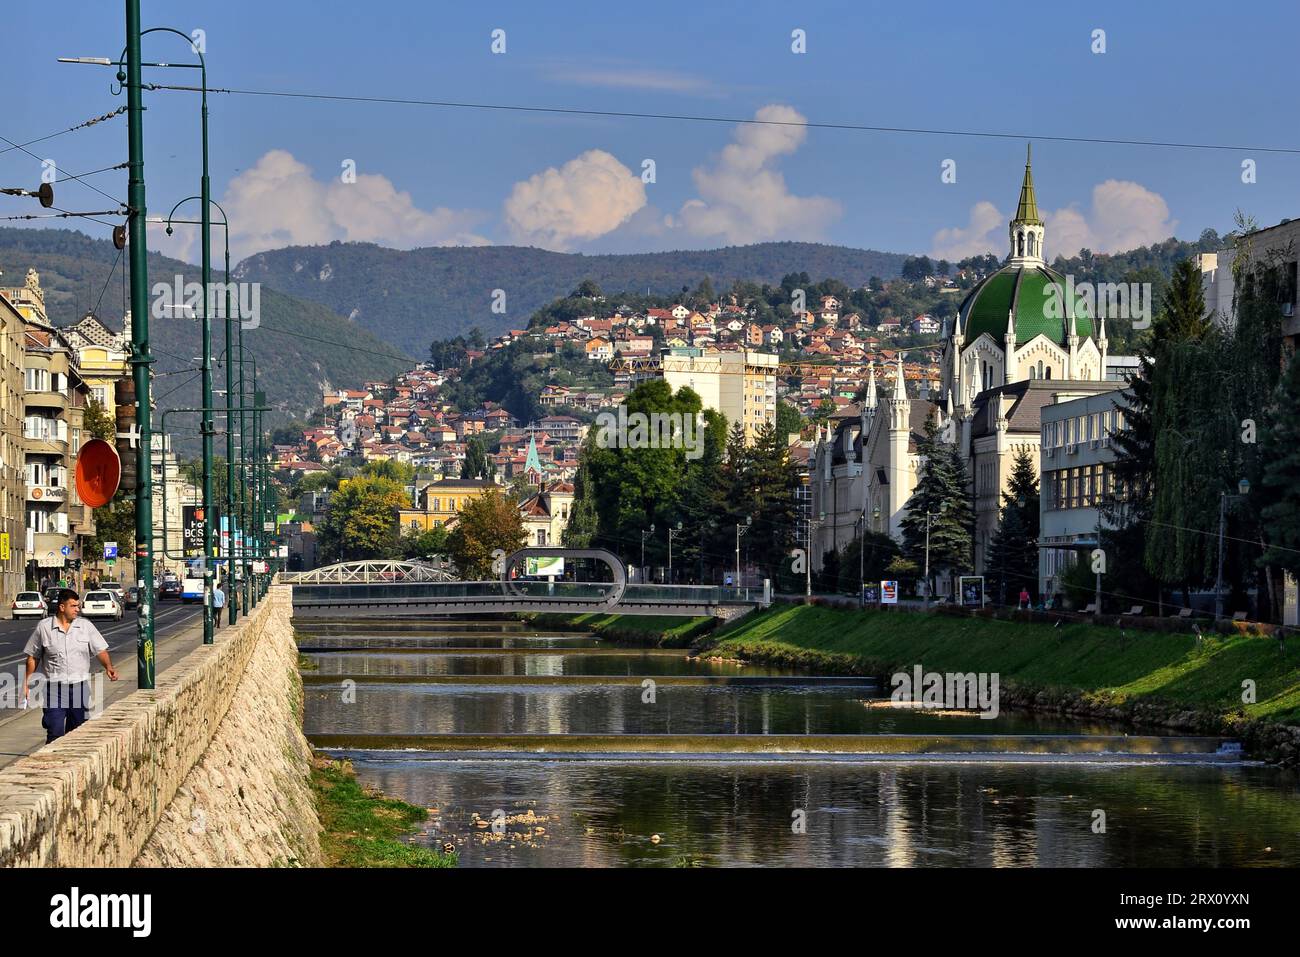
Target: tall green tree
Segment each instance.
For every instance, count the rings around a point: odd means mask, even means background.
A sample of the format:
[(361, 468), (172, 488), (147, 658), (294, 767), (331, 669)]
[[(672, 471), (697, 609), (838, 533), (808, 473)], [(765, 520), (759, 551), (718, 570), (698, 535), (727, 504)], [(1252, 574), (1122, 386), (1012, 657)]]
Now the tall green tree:
[(320, 533), (320, 548), (327, 562), (391, 558), (398, 552), (398, 510), (409, 505), (409, 500), (403, 487), (390, 478), (364, 475), (343, 481), (331, 497), (327, 514)]
[(527, 540), (518, 506), (497, 488), (491, 488), (485, 494), (471, 499), (459, 513), (455, 526), (449, 534), (446, 543), (451, 557), (461, 575), (468, 580), (487, 580), (493, 577), (493, 552), (498, 549), (508, 554), (522, 547)]
[(466, 455), (462, 464), (461, 479), (491, 480), (494, 475), (494, 469), (488, 455), (486, 447), (482, 439), (476, 435), (471, 435), (466, 444)]
[(1022, 448), (1014, 455), (1008, 488), (1002, 493), (999, 527), (988, 549), (986, 560), (990, 593), (1003, 603), (1016, 602), (1022, 588), (1028, 589), (1031, 599), (1037, 592), (1038, 560), (1038, 546), (1040, 522), (1040, 495), (1035, 461), (1027, 449)]
[(966, 467), (957, 446), (945, 443), (939, 437), (934, 415), (927, 420), (919, 451), (923, 458), (917, 485), (906, 506), (907, 514), (901, 523), (904, 536), (904, 554), (924, 569), (927, 534), (927, 514), (929, 514), (929, 556), (932, 579), (937, 573), (966, 570), (972, 565), (974, 513)]

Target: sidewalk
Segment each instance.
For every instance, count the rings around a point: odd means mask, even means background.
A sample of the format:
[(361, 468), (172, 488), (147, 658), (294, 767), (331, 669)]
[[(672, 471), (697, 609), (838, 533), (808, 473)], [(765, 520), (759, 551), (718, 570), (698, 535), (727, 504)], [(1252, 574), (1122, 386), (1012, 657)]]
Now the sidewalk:
[[(16, 711), (0, 710), (0, 768), (7, 766), (19, 758), (32, 753), (44, 745), (46, 732), (42, 724), (42, 708)], [(155, 674), (159, 675), (202, 643), (202, 618), (200, 614), (167, 632), (155, 635)], [(120, 677), (116, 683), (103, 678), (105, 708), (137, 690), (135, 642), (133, 638), (110, 644), (110, 655)], [(216, 632), (216, 642), (222, 642), (226, 628)], [(102, 674), (102, 667), (97, 662), (94, 667)]]

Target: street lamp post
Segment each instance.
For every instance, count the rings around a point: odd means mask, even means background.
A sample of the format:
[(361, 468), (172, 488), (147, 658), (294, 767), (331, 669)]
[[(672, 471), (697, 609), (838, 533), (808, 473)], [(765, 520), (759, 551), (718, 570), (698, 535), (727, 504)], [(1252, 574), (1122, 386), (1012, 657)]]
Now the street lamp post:
[(681, 533), (682, 529), (682, 522), (678, 521), (675, 527), (669, 527), (667, 536), (668, 546), (668, 577), (670, 584), (672, 581), (672, 543), (675, 536)]
[(735, 555), (736, 563), (736, 572), (734, 582), (734, 587), (740, 589), (741, 577), (740, 544), (741, 537), (749, 531), (752, 524), (752, 516), (747, 516), (744, 525), (737, 523), (735, 527), (736, 535)]
[(925, 610), (929, 611), (932, 588), (930, 578), (930, 535), (932, 519), (940, 515), (947, 510), (948, 502), (943, 502), (937, 512), (926, 511), (925, 565), (924, 573), (925, 593)]
[(1218, 555), (1215, 591), (1215, 620), (1223, 619), (1223, 584), (1224, 542), (1228, 500), (1235, 500), (1247, 496), (1250, 489), (1250, 482), (1244, 478), (1238, 482), (1238, 495), (1233, 495), (1227, 492), (1221, 491), (1218, 537)]
[[(862, 527), (859, 538), (859, 586), (860, 608), (865, 608), (865, 570), (864, 559), (865, 545), (866, 513), (865, 506), (860, 519)], [(874, 506), (872, 512), (873, 532), (881, 514), (879, 506)]]
[(811, 571), (813, 548), (813, 533), (815, 528), (819, 528), (824, 522), (825, 512), (819, 512), (818, 518), (814, 520), (810, 517), (808, 522), (807, 537), (807, 548), (805, 558), (805, 571), (806, 575), (805, 590), (805, 597), (811, 597)]
[(652, 523), (648, 529), (641, 530), (641, 550), (640, 571), (643, 583), (645, 582), (645, 542), (648, 535), (653, 535), (656, 526)]
[[(224, 512), (228, 528), (225, 552), (227, 571), (227, 586), (232, 592), (227, 601), (228, 621), (232, 625), (238, 621), (238, 603), (233, 599), (235, 518), (234, 499), (235, 494), (234, 429), (234, 365), (231, 359), (232, 327), (234, 308), (230, 278), (230, 257), (228, 217), (221, 205), (209, 199), (210, 204), (216, 207), (223, 217), (225, 282), (226, 288), (225, 320), (226, 364), (226, 398), (227, 476)], [(205, 322), (204, 355), (201, 360), (206, 371), (205, 395), (211, 395), (211, 359), (210, 326), (207, 314), (211, 304), (206, 296), (210, 275), (210, 264), (204, 280), (205, 294), (204, 308)], [(190, 196), (176, 203), (167, 217), (166, 234), (173, 235), (173, 222), (187, 222), (173, 219), (175, 212), (183, 204), (195, 199), (203, 200), (203, 196)], [(211, 461), (209, 433), (205, 432), (205, 476), (211, 471)], [(209, 398), (205, 400), (206, 415), (210, 416), (214, 413)], [(202, 219), (199, 224), (207, 234), (211, 224), (207, 219)], [(205, 492), (205, 529), (207, 521), (209, 495)], [(240, 399), (241, 403), (240, 418), (242, 426), (242, 405), (243, 395), (241, 386)], [(205, 265), (210, 263), (210, 254), (205, 251)], [(206, 426), (211, 426), (211, 419), (205, 419)], [(205, 105), (205, 140), (206, 144), (206, 109)], [(206, 179), (206, 145), (204, 174)], [(242, 321), (239, 332), (242, 340)], [(205, 478), (205, 490), (209, 481)]]

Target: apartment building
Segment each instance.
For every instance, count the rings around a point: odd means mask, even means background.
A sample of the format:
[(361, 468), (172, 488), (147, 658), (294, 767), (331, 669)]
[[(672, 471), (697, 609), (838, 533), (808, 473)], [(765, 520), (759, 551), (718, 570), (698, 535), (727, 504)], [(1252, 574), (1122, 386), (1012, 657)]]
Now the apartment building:
[(776, 355), (744, 349), (717, 353), (703, 353), (698, 350), (682, 350), (664, 355), (662, 362), (662, 376), (675, 392), (684, 386), (689, 387), (699, 395), (704, 406), (726, 415), (728, 428), (738, 423), (742, 424), (747, 444), (752, 445), (759, 430), (764, 424), (776, 424), (776, 376), (778, 361)]
[(63, 569), (70, 559), (81, 558), (81, 540), (95, 533), (93, 510), (78, 499), (74, 478), (77, 452), (82, 444), (85, 412), (90, 396), (80, 368), (77, 354), (67, 336), (48, 322), (43, 294), (36, 271), (29, 269), (24, 287), (3, 291), (23, 320), (24, 424), (23, 428), (26, 514), (26, 550), (29, 566), (28, 577), (35, 581), (50, 571)]
[(23, 429), (24, 403), (23, 354), (24, 318), (7, 297), (10, 290), (0, 290), (0, 602), (9, 603), (16, 593), (25, 589), (27, 556), (25, 503), (26, 487)]
[(1041, 472), (1040, 495), (1039, 594), (1050, 595), (1060, 590), (1060, 576), (1079, 556), (1097, 546), (1099, 529), (1111, 527), (1105, 516), (1104, 506), (1115, 491), (1113, 468), (1115, 456), (1110, 437), (1125, 428), (1125, 403), (1123, 390), (1114, 390), (1044, 405), (1040, 411), (1041, 429), (1040, 462)]

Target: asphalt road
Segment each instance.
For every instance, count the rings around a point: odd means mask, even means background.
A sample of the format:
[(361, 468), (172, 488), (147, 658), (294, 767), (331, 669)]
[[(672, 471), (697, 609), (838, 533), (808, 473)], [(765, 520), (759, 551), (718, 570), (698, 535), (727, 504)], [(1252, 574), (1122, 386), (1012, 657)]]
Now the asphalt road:
[[(130, 666), (136, 655), (136, 609), (127, 609), (120, 622), (109, 619), (90, 619), (108, 642), (113, 663), (121, 671), (124, 665)], [(18, 620), (7, 619), (0, 621), (0, 670), (9, 670), (23, 658), (22, 649), (40, 619), (25, 618)], [(186, 604), (170, 600), (157, 603), (155, 614), (155, 640), (159, 639), (186, 626), (202, 613), (202, 603)]]

